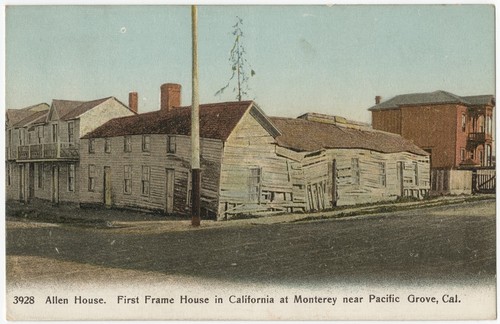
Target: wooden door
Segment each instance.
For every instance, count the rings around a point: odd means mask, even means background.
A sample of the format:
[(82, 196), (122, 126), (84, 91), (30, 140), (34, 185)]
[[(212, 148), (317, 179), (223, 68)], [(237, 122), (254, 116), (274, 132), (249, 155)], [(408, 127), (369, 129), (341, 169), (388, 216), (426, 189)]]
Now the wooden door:
[(111, 169), (109, 166), (105, 166), (104, 169), (104, 203), (106, 207), (111, 207), (112, 205), (112, 190), (111, 173)]
[(337, 184), (337, 169), (336, 160), (334, 159), (331, 166), (331, 174), (332, 176), (331, 180), (332, 184), (332, 206), (337, 206), (338, 195)]
[(30, 199), (34, 198), (35, 194), (35, 170), (34, 163), (30, 163), (29, 166), (29, 184), (28, 199)]
[(25, 168), (24, 164), (20, 164), (22, 165), (19, 165), (19, 200), (21, 201), (25, 201)]
[(397, 183), (398, 193), (400, 197), (403, 197), (404, 195), (404, 186), (403, 167), (403, 162), (399, 161), (397, 163), (397, 175), (396, 173), (397, 179)]
[(52, 168), (51, 181), (52, 185), (51, 188), (52, 190), (51, 195), (52, 199), (52, 203), (56, 204), (59, 203), (59, 171), (58, 166), (53, 166)]
[(166, 206), (165, 211), (168, 215), (169, 214), (173, 213), (174, 201), (174, 193), (175, 175), (175, 171), (172, 169), (167, 169), (166, 172)]

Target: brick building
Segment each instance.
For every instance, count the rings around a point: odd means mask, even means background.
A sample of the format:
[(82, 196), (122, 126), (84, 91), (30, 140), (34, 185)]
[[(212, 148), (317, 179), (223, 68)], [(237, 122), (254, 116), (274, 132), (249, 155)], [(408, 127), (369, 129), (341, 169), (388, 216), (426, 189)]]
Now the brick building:
[[(398, 134), (412, 141), (418, 146), (431, 154), (431, 168), (435, 170), (449, 170), (468, 169), (493, 166), (494, 162), (493, 149), (493, 112), (495, 104), (495, 99), (493, 95), (468, 96), (461, 97), (445, 91), (436, 91), (429, 93), (420, 93), (399, 95), (383, 102), (379, 96), (376, 97), (376, 105), (368, 109), (372, 112), (372, 126), (376, 129)], [(451, 173), (443, 181), (450, 183)], [(446, 184), (439, 191), (447, 191)], [(439, 182), (438, 175), (433, 182)], [(439, 183), (432, 187), (438, 189)]]

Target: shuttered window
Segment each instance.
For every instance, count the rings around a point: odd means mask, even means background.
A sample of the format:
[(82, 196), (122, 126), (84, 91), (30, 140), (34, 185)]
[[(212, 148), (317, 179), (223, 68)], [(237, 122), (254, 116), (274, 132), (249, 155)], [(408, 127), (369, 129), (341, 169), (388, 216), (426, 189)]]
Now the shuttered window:
[(69, 143), (73, 143), (74, 141), (74, 122), (68, 122), (68, 141)]
[(105, 153), (111, 153), (111, 139), (109, 138), (105, 138), (105, 143), (104, 147)]
[(379, 162), (379, 184), (384, 187), (386, 187), (386, 163), (384, 162)]
[(148, 166), (143, 166), (142, 169), (142, 182), (141, 180), (142, 186), (141, 191), (142, 195), (144, 195), (149, 196), (150, 190), (150, 167)]
[(142, 151), (145, 152), (150, 152), (150, 142), (151, 138), (150, 135), (143, 135), (142, 140)]
[(96, 166), (92, 164), (90, 164), (88, 170), (88, 190), (91, 191), (95, 191), (96, 179)]
[(88, 150), (90, 154), (91, 152), (91, 154), (95, 153), (95, 139), (89, 139)]
[(167, 153), (176, 153), (176, 137), (174, 136), (167, 136)]
[(419, 173), (418, 162), (413, 162), (414, 170), (414, 185), (418, 186), (419, 184)]
[(131, 136), (124, 136), (124, 152), (130, 152), (132, 151), (131, 144)]
[(132, 167), (131, 165), (128, 165), (124, 166), (124, 193), (127, 194), (131, 194), (132, 192)]

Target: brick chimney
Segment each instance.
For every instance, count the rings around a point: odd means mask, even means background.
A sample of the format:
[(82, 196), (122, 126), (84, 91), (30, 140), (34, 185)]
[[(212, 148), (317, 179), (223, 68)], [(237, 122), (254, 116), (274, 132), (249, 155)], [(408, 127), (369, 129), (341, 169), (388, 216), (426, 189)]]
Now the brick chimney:
[(130, 110), (136, 113), (138, 113), (138, 93), (136, 92), (130, 92), (129, 95), (129, 106)]
[(382, 97), (377, 95), (375, 98), (375, 102), (377, 105), (380, 104)]
[(160, 88), (161, 92), (161, 101), (160, 110), (169, 112), (173, 107), (177, 107), (181, 106), (181, 84), (167, 83), (166, 84), (162, 84)]

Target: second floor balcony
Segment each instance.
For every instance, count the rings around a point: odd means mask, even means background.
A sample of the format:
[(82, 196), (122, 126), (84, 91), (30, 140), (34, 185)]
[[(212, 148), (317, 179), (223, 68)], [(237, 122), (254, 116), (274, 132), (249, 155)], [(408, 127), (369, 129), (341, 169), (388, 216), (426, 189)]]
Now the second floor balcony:
[(79, 147), (72, 143), (59, 143), (38, 144), (24, 145), (17, 147), (17, 152), (13, 152), (14, 154), (17, 153), (16, 159), (19, 160), (79, 160)]
[(478, 144), (488, 142), (492, 140), (492, 135), (485, 132), (472, 132), (468, 134), (468, 140), (470, 141)]

